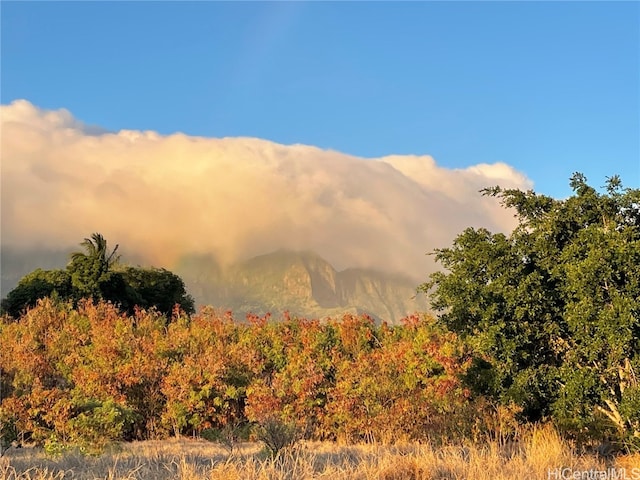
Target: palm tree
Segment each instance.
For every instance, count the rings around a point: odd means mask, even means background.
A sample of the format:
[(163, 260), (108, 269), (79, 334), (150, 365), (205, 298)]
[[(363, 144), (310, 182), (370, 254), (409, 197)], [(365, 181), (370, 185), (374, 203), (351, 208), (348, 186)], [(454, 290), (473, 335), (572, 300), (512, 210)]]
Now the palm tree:
[(112, 267), (118, 262), (120, 256), (116, 254), (119, 244), (109, 253), (106, 240), (100, 233), (93, 233), (89, 238), (85, 238), (80, 245), (84, 248), (85, 252), (74, 252), (71, 256), (71, 261), (67, 269), (71, 275), (73, 288), (83, 297), (101, 298), (100, 282), (105, 280)]
[(80, 252), (75, 252), (71, 254), (71, 259), (72, 263), (77, 263), (90, 261), (90, 264), (97, 265), (98, 270), (101, 275), (108, 272), (120, 259), (120, 255), (116, 255), (119, 246), (117, 243), (111, 254), (108, 253), (107, 242), (105, 238), (99, 233), (93, 233), (90, 238), (85, 238), (80, 245), (84, 248), (86, 253)]

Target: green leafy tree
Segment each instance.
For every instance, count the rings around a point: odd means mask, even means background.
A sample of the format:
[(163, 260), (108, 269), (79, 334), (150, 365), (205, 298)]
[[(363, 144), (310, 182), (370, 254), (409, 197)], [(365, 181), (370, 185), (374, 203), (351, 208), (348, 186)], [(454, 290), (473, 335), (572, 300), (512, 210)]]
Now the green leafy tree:
[(17, 286), (2, 300), (1, 307), (2, 312), (16, 318), (27, 308), (35, 306), (37, 300), (47, 297), (56, 296), (62, 299), (69, 298), (72, 293), (71, 275), (66, 271), (62, 270), (45, 270), (37, 269), (21, 279)]
[(149, 307), (145, 301), (131, 284), (125, 272), (121, 271), (112, 271), (103, 275), (98, 283), (99, 294), (98, 298), (107, 301), (111, 302), (123, 311), (133, 315), (136, 306), (140, 306), (144, 308)]
[(142, 268), (126, 267), (122, 273), (124, 281), (128, 285), (134, 290), (137, 303), (140, 307), (145, 308), (155, 307), (161, 313), (170, 318), (176, 304), (186, 313), (195, 313), (194, 300), (187, 292), (183, 281), (180, 277), (165, 269), (151, 268)]
[(81, 245), (85, 251), (83, 252), (74, 252), (71, 256), (71, 261), (67, 268), (71, 276), (73, 288), (82, 298), (89, 298), (98, 299), (103, 297), (102, 290), (104, 284), (109, 283), (109, 279), (108, 275), (119, 260), (119, 255), (116, 255), (119, 245), (109, 252), (106, 239), (100, 233), (93, 233), (90, 238), (85, 238)]
[(64, 300), (71, 300), (77, 305), (81, 299), (103, 300), (111, 302), (127, 313), (133, 314), (136, 306), (146, 309), (154, 308), (170, 319), (176, 304), (184, 312), (190, 314), (195, 311), (193, 298), (187, 293), (183, 280), (166, 269), (124, 267), (119, 264), (118, 245), (110, 251), (106, 240), (101, 234), (95, 233), (81, 243), (85, 251), (73, 253), (66, 270), (37, 270), (25, 276), (1, 303), (1, 311), (17, 319), (26, 308), (34, 307), (39, 299), (52, 296)]
[(247, 386), (251, 383), (254, 360), (254, 356), (249, 346), (239, 341), (239, 333), (245, 328), (233, 322), (230, 316), (220, 316), (211, 309), (205, 309), (187, 321), (182, 317), (168, 326), (167, 334), (173, 346), (175, 358), (163, 380), (162, 393), (166, 400), (166, 409), (161, 422), (177, 434), (201, 433), (207, 430), (219, 430), (244, 422), (244, 407)]
[(598, 193), (581, 174), (574, 174), (570, 180), (574, 195), (563, 201), (529, 191), (496, 187), (483, 190), (484, 194), (500, 198), (504, 206), (515, 210), (520, 225), (509, 235), (494, 234), (484, 229), (467, 229), (457, 237), (452, 247), (436, 250), (435, 257), (447, 270), (433, 274), (420, 288), (430, 293), (433, 305), (440, 313), (440, 321), (465, 339), (474, 349), (476, 357), (467, 379), (477, 392), (489, 395), (505, 404), (512, 402), (520, 406), (526, 419), (535, 420), (550, 416), (573, 432), (587, 431), (595, 435), (600, 427), (612, 426), (623, 436), (640, 435), (639, 392), (635, 375), (640, 365), (640, 189), (624, 189), (618, 176), (608, 179), (605, 193)]

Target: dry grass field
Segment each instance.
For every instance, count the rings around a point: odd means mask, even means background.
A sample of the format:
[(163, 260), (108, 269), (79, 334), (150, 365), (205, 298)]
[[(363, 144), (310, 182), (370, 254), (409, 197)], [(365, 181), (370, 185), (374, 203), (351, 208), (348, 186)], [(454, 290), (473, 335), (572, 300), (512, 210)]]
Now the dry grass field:
[(68, 454), (56, 459), (46, 457), (42, 451), (34, 449), (11, 449), (0, 460), (0, 480), (99, 480), (132, 480), (137, 479), (164, 480), (295, 480), (318, 479), (345, 480), (413, 480), (468, 479), (472, 480), (598, 478), (631, 480), (640, 478), (640, 455), (627, 455), (608, 459), (590, 455), (575, 455), (568, 444), (551, 428), (543, 427), (526, 432), (518, 444), (502, 445), (497, 443), (469, 446), (454, 446), (435, 448), (427, 444), (386, 445), (342, 445), (314, 442), (302, 443), (274, 458), (264, 453), (259, 443), (238, 444), (232, 453), (217, 444), (196, 440), (176, 440), (136, 442), (113, 449), (98, 457), (85, 457), (78, 454)]

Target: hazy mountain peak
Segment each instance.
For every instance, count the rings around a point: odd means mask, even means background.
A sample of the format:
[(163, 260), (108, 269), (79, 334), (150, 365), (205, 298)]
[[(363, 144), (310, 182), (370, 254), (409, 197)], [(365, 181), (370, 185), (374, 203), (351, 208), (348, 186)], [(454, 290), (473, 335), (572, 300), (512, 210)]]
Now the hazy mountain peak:
[(207, 262), (190, 262), (187, 258), (182, 261), (177, 272), (181, 275), (199, 304), (210, 304), (216, 307), (233, 310), (237, 318), (242, 318), (247, 312), (262, 314), (269, 312), (276, 316), (286, 310), (295, 315), (310, 317), (323, 317), (349, 312), (363, 312), (383, 320), (396, 321), (406, 315), (426, 308), (425, 298), (415, 298), (415, 283), (407, 277), (359, 268), (354, 268), (338, 271), (326, 260), (311, 250), (298, 251), (287, 249), (280, 249), (273, 252), (257, 256), (233, 265), (225, 272), (211, 268)]

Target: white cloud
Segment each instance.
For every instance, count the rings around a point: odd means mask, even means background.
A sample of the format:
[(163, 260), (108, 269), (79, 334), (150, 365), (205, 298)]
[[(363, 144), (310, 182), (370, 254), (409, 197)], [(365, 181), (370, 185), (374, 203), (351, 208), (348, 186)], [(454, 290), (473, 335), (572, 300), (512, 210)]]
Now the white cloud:
[(2, 245), (26, 247), (40, 245), (61, 248), (76, 244), (95, 230), (100, 232), (111, 242), (156, 264), (170, 267), (184, 253), (213, 253), (225, 262), (286, 248), (314, 250), (340, 268), (358, 266), (400, 271), (421, 279), (431, 267), (427, 252), (450, 243), (467, 225), (484, 226), (495, 231), (507, 231), (514, 226), (513, 215), (500, 207), (495, 199), (480, 197), (479, 188), (496, 185), (531, 189), (531, 181), (506, 164), (481, 164), (465, 169), (445, 169), (428, 156), (391, 156), (378, 159), (365, 159), (304, 145), (285, 146), (254, 138), (201, 138), (177, 134), (164, 137), (154, 132), (122, 131), (113, 134), (84, 126), (66, 110), (44, 111), (23, 100), (1, 107), (2, 135)]

